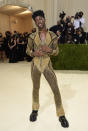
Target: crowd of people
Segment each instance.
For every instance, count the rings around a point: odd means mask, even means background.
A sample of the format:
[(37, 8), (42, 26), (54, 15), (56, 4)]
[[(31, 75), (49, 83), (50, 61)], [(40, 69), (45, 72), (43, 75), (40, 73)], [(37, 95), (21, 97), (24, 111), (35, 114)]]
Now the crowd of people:
[(59, 16), (60, 18), (60, 19), (57, 23), (57, 25), (52, 26), (50, 29), (50, 31), (53, 31), (58, 37), (58, 43), (60, 44), (69, 43), (73, 44), (73, 43), (77, 44), (81, 44), (88, 43), (88, 33), (84, 31), (85, 18), (83, 16), (83, 12), (81, 11), (76, 13), (75, 16), (66, 16), (66, 12), (65, 14), (63, 10), (62, 14), (61, 12)]
[[(83, 12), (81, 11), (76, 13), (75, 16), (66, 16), (66, 12), (65, 14), (64, 11), (59, 15), (60, 19), (57, 23), (57, 25), (52, 26), (49, 30), (54, 32), (57, 35), (58, 39), (58, 44), (63, 44), (67, 43), (72, 44), (86, 44), (84, 43), (88, 44), (88, 32), (85, 32), (84, 30), (85, 18), (83, 16)], [(0, 35), (0, 61), (4, 61), (5, 57), (9, 59), (9, 63), (15, 63), (19, 61), (23, 61), (25, 58), (27, 61), (31, 61), (32, 59), (31, 57), (27, 56), (26, 52), (26, 48), (28, 43), (28, 38), (30, 34), (28, 32), (24, 32), (23, 34), (16, 31), (15, 30), (13, 34), (9, 31), (7, 31), (5, 32), (5, 36), (4, 38), (1, 32)], [(34, 27), (33, 32), (37, 31), (36, 30)]]
[(28, 36), (31, 35), (26, 32), (22, 33), (24, 34), (20, 33), (19, 33), (15, 31), (14, 31), (13, 35), (10, 31), (6, 31), (5, 33), (5, 37), (4, 38), (1, 32), (0, 35), (0, 60), (3, 61), (4, 61), (5, 58), (8, 58), (9, 59), (9, 63), (15, 63), (19, 61), (23, 61), (25, 59), (28, 61), (30, 61), (32, 58), (28, 56), (27, 57), (26, 50), (26, 49), (28, 41)]

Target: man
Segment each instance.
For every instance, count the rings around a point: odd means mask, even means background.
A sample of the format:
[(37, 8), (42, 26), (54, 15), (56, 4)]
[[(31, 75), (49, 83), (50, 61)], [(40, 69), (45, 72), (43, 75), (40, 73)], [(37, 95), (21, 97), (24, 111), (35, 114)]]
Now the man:
[(79, 13), (79, 17), (80, 27), (84, 28), (85, 20), (84, 16), (83, 18), (84, 13), (81, 11)]
[(35, 22), (36, 26), (38, 27), (38, 31), (35, 31), (37, 32), (31, 34), (28, 40), (27, 51), (26, 49), (27, 54), (33, 57), (31, 69), (31, 73), (33, 84), (33, 99), (32, 108), (32, 112), (30, 116), (30, 121), (32, 121), (32, 122), (37, 120), (38, 113), (39, 107), (39, 97), (40, 79), (42, 73), (43, 73), (51, 88), (53, 92), (56, 106), (56, 111), (58, 118), (59, 116), (59, 121), (60, 121), (62, 126), (64, 127), (68, 127), (69, 125), (67, 119), (66, 121), (64, 110), (62, 105), (60, 93), (58, 87), (57, 80), (54, 72), (52, 66), (50, 59), (50, 55), (57, 55), (58, 53), (58, 46), (57, 41), (58, 41), (57, 37), (54, 33), (47, 30), (45, 22), (45, 16), (43, 11), (42, 10), (38, 10), (33, 13), (32, 17)]

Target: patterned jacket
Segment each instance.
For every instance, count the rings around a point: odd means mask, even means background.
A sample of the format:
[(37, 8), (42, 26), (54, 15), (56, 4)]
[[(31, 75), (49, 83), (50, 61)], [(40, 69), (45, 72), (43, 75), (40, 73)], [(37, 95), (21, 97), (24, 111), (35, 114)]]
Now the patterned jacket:
[(46, 45), (51, 48), (52, 48), (52, 52), (50, 53), (46, 53), (44, 56), (40, 57), (35, 57), (33, 56), (33, 52), (41, 48), (41, 41), (39, 37), (39, 32), (32, 33), (29, 37), (28, 39), (28, 43), (26, 53), (32, 57), (33, 57), (32, 63), (33, 62), (36, 67), (37, 65), (38, 70), (39, 69), (42, 73), (46, 67), (47, 68), (48, 65), (50, 61), (50, 55), (52, 55), (56, 56), (57, 55), (59, 51), (58, 46), (58, 41), (57, 37), (53, 32), (49, 31), (48, 31), (46, 35), (45, 45)]

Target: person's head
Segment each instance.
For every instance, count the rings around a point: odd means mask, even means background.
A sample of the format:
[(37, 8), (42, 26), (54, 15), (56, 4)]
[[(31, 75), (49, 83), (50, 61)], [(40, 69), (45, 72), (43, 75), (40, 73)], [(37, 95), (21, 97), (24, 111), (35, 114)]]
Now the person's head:
[(6, 31), (5, 33), (6, 37), (10, 37), (11, 36), (11, 32), (10, 31)]
[(77, 28), (77, 30), (76, 30), (78, 35), (82, 34), (84, 32), (83, 28)]
[(79, 17), (82, 18), (83, 16), (83, 12), (81, 10), (79, 13)]
[(59, 21), (61, 20), (57, 21), (57, 25), (61, 25), (61, 21)]
[(33, 11), (32, 17), (35, 22), (36, 25), (39, 29), (43, 29), (45, 26), (45, 15), (43, 11), (42, 10), (38, 10), (34, 12)]
[(79, 13), (78, 11), (75, 15), (75, 19), (79, 19)]

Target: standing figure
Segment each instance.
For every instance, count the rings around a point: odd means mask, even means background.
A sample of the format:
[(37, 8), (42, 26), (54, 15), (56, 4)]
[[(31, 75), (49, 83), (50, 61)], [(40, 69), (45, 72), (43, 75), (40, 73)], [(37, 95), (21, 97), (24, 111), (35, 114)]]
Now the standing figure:
[(4, 39), (2, 33), (0, 33), (0, 61), (4, 62), (5, 58), (5, 48)]
[(16, 57), (17, 53), (16, 44), (17, 46), (16, 40), (16, 36), (12, 36), (10, 42), (9, 40), (8, 46), (10, 50), (9, 57), (9, 63), (16, 63), (17, 61), (17, 55)]
[(56, 76), (53, 70), (50, 58), (50, 55), (52, 55), (56, 56), (58, 53), (58, 39), (56, 35), (52, 32), (47, 29), (46, 27), (45, 20), (45, 16), (43, 11), (42, 10), (38, 10), (33, 13), (32, 17), (35, 22), (36, 26), (38, 27), (38, 31), (35, 31), (37, 32), (31, 34), (28, 39), (28, 43), (26, 53), (32, 57), (33, 57), (32, 62), (31, 69), (31, 73), (33, 84), (33, 99), (32, 108), (32, 112), (30, 116), (30, 121), (34, 122), (35, 120), (36, 122), (38, 114), (39, 106), (39, 97), (40, 79), (42, 72), (48, 82), (54, 95), (54, 97), (56, 108), (56, 112), (60, 122), (63, 127), (69, 127), (69, 124), (67, 120), (66, 119), (65, 114), (62, 103), (61, 98), (61, 97), (58, 86)]

